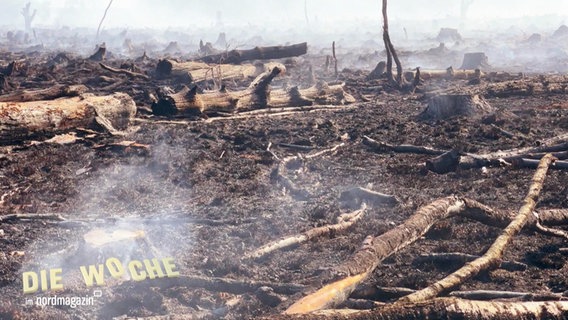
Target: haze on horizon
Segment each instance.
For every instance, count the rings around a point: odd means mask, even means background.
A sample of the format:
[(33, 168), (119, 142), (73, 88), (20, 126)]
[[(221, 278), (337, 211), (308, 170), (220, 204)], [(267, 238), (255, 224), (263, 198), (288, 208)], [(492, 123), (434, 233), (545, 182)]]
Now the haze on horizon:
[[(225, 26), (245, 26), (250, 25), (283, 28), (306, 26), (306, 18), (304, 8), (304, 0), (274, 0), (264, 1), (242, 0), (238, 1), (222, 0), (199, 1), (195, 0), (163, 0), (159, 2), (150, 0), (114, 0), (104, 22), (103, 28), (187, 28), (197, 26), (207, 27), (215, 25), (219, 13)], [(547, 22), (557, 27), (568, 22), (568, 0), (543, 0), (538, 2), (527, 0), (516, 1), (512, 0), (473, 0), (467, 15), (468, 27), (480, 25), (490, 26), (490, 21), (513, 19), (535, 25), (534, 17), (545, 17), (537, 21)], [(43, 28), (64, 27), (83, 27), (96, 29), (108, 4), (105, 0), (36, 0), (31, 2), (32, 9), (37, 9), (37, 15), (33, 23), (34, 27)], [(338, 22), (345, 23), (380, 22), (380, 0), (358, 0), (354, 1), (334, 0), (306, 0), (307, 8), (307, 19), (312, 27), (318, 24), (328, 26)], [(389, 2), (389, 16), (394, 25), (399, 20), (420, 22), (437, 20), (458, 24), (460, 16), (460, 0), (399, 0)], [(19, 13), (28, 1), (16, 0), (3, 0), (3, 9), (0, 13), (0, 26), (4, 28), (23, 28), (23, 16)]]

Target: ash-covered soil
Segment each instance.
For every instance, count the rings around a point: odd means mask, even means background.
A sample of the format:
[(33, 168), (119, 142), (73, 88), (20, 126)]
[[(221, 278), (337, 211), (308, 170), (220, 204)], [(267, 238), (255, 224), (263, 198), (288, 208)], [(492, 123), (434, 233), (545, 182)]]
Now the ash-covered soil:
[[(31, 78), (21, 87), (36, 88), (49, 86), (52, 82), (31, 77), (39, 74), (50, 75), (59, 83), (83, 82), (97, 94), (124, 91), (136, 100), (139, 119), (125, 137), (76, 131), (81, 140), (71, 144), (25, 143), (0, 147), (0, 208), (2, 214), (27, 213), (59, 213), (69, 221), (27, 220), (0, 222), (0, 318), (34, 319), (105, 319), (169, 315), (171, 319), (208, 318), (242, 319), (277, 314), (302, 296), (303, 292), (282, 294), (282, 303), (272, 305), (254, 291), (202, 287), (188, 283), (190, 277), (218, 277), (236, 280), (306, 285), (306, 292), (319, 286), (318, 275), (348, 259), (368, 235), (379, 235), (404, 221), (420, 206), (447, 195), (461, 195), (499, 209), (518, 210), (527, 191), (534, 170), (507, 168), (470, 169), (441, 174), (424, 171), (424, 162), (432, 156), (374, 152), (361, 143), (363, 135), (392, 144), (409, 144), (479, 153), (538, 145), (542, 140), (568, 131), (568, 107), (565, 94), (545, 94), (502, 98), (486, 95), (487, 101), (495, 108), (500, 128), (514, 134), (509, 138), (478, 117), (461, 117), (433, 122), (419, 122), (416, 117), (426, 106), (428, 89), (448, 87), (465, 92), (481, 88), (462, 81), (430, 80), (412, 95), (389, 89), (382, 80), (366, 81), (367, 71), (340, 70), (339, 79), (359, 102), (345, 106), (330, 106), (326, 109), (243, 119), (165, 119), (149, 115), (150, 94), (159, 86), (173, 85), (166, 80), (127, 80), (112, 87), (95, 79), (103, 73), (96, 64), (73, 58), (59, 70), (42, 69), (54, 55), (26, 56), (28, 69), (16, 77)], [(420, 254), (436, 252), (458, 252), (481, 255), (501, 231), (463, 218), (453, 218), (436, 224), (426, 236), (383, 262), (367, 283), (419, 289), (457, 269), (460, 265), (418, 264), (413, 261)], [(568, 291), (568, 271), (566, 241), (524, 230), (507, 248), (504, 259), (528, 264), (526, 271), (490, 271), (467, 281), (460, 289), (489, 289), (541, 293)], [(394, 208), (378, 203), (371, 206), (364, 218), (346, 232), (318, 239), (271, 255), (260, 261), (243, 259), (243, 255), (270, 241), (334, 222), (338, 215), (358, 208), (358, 204), (340, 200), (340, 193), (356, 185), (396, 196), (401, 201)], [(113, 257), (123, 262), (171, 257), (181, 277), (132, 280), (126, 275), (113, 279), (106, 270), (104, 285), (87, 287), (79, 271), (81, 266), (103, 264)], [(568, 172), (552, 169), (547, 178), (537, 208), (568, 208)], [(23, 272), (62, 268), (63, 290), (23, 294)], [(282, 158), (295, 155), (306, 155), (344, 143), (336, 152), (294, 163), (285, 170), (288, 178), (307, 193), (307, 198), (293, 195), (270, 176)], [(84, 235), (93, 230), (144, 232), (142, 239), (122, 240), (103, 247), (89, 247)], [(57, 296), (92, 296), (97, 289), (100, 293), (91, 306), (41, 306), (25, 304), (28, 299)], [(306, 77), (308, 64), (320, 66), (326, 57), (314, 55), (295, 59), (285, 78), (297, 85)], [(146, 144), (147, 148), (111, 146), (125, 140)], [(136, 65), (143, 71), (155, 67), (156, 59)], [(306, 146), (312, 149), (291, 149), (284, 144)], [(116, 60), (109, 63), (118, 67), (122, 61)]]

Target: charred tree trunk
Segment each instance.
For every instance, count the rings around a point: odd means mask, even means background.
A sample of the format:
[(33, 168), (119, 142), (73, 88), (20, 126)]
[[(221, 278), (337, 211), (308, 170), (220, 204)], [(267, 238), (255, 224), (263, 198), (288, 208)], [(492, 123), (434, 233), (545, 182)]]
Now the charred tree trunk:
[[(402, 66), (395, 49), (390, 39), (388, 28), (387, 2), (388, 0), (382, 0), (382, 12), (384, 24), (383, 27), (383, 39), (387, 55), (387, 77), (390, 82), (395, 85), (398, 89), (402, 89), (403, 85), (403, 79), (402, 75), (403, 73)], [(392, 63), (393, 59), (395, 63), (397, 68), (397, 74), (395, 80), (392, 71)]]
[(80, 97), (66, 98), (55, 100), (27, 102), (0, 102), (0, 144), (6, 144), (15, 143), (30, 138), (46, 135), (51, 135), (81, 127), (86, 128), (98, 128), (102, 127), (108, 130), (125, 130), (136, 113), (136, 106), (131, 97), (123, 93), (116, 93), (108, 96), (98, 96), (88, 95)]
[(285, 46), (258, 47), (248, 50), (232, 50), (224, 53), (206, 56), (199, 59), (201, 61), (208, 63), (221, 63), (238, 64), (245, 61), (252, 60), (272, 59), (276, 59), (299, 56), (307, 53), (307, 42)]

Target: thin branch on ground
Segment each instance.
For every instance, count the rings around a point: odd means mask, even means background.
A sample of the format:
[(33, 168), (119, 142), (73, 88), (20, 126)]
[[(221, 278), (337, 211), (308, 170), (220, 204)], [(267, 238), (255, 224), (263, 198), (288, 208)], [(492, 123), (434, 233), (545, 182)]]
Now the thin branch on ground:
[(337, 223), (332, 225), (327, 225), (311, 229), (302, 233), (302, 234), (286, 238), (269, 243), (250, 253), (245, 255), (245, 258), (257, 259), (279, 250), (306, 242), (315, 238), (322, 237), (331, 234), (339, 233), (344, 231), (361, 219), (364, 215), (366, 207), (364, 204), (360, 209), (350, 213), (343, 214), (337, 217)]
[[(421, 264), (426, 263), (437, 263), (446, 265), (447, 263), (454, 264), (462, 264), (462, 265), (480, 258), (480, 256), (456, 252), (452, 252), (448, 253), (435, 253), (423, 254), (417, 257), (413, 262)], [(501, 261), (498, 267), (499, 268), (509, 271), (525, 271), (528, 267), (526, 264), (514, 261)]]

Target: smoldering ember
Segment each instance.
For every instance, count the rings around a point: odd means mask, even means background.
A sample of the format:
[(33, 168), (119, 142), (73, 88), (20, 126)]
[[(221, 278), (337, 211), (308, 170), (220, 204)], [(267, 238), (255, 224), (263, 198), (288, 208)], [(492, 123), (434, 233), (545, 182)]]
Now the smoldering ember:
[(443, 0), (418, 0), (305, 1), (133, 1), (4, 0), (0, 14), (0, 319), (568, 319), (568, 25), (568, 2), (559, 0), (535, 1)]

